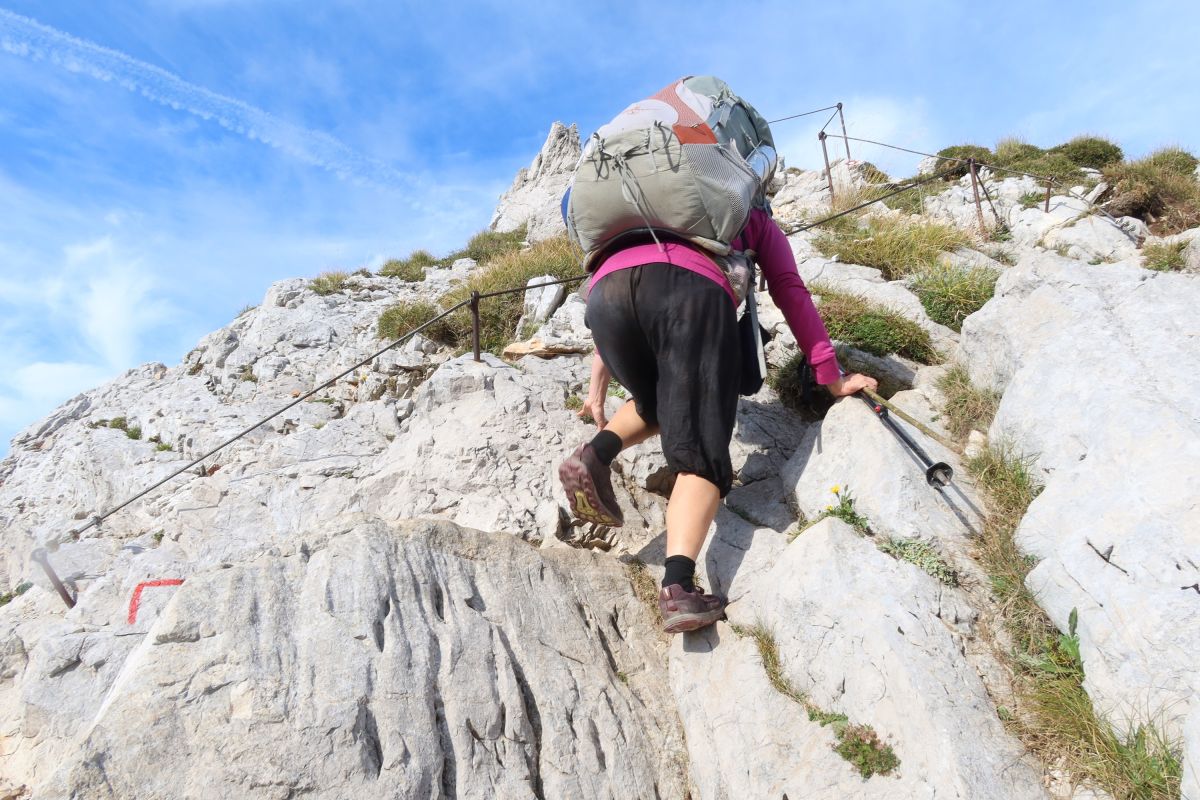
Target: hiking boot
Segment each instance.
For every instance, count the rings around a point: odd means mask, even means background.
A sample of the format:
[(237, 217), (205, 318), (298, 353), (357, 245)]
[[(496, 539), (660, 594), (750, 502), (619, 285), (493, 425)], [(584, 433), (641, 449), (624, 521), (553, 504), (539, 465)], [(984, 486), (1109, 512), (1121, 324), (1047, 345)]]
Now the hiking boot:
[(559, 476), (574, 516), (587, 522), (617, 528), (623, 524), (623, 516), (615, 497), (611, 481), (611, 470), (600, 461), (589, 444), (583, 444), (559, 468)]
[(679, 583), (662, 588), (659, 598), (659, 607), (662, 618), (664, 632), (672, 634), (695, 630), (711, 624), (724, 617), (725, 613), (726, 601), (719, 597), (705, 594), (703, 589), (699, 587), (689, 593)]

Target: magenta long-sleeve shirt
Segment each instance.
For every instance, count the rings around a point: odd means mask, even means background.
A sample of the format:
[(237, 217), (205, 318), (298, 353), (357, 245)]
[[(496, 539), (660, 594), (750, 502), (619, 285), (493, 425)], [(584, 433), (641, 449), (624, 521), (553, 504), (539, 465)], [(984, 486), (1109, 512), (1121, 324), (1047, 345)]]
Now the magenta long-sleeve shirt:
[[(798, 272), (794, 257), (786, 237), (776, 223), (763, 210), (754, 209), (740, 238), (734, 242), (735, 249), (750, 249), (756, 253), (756, 260), (766, 279), (770, 296), (783, 314), (801, 349), (805, 353), (819, 383), (823, 385), (835, 382), (840, 377), (840, 369), (826, 329)], [(607, 258), (594, 273), (589, 284), (589, 290), (600, 278), (609, 273), (650, 263), (669, 263), (705, 276), (718, 283), (736, 304), (735, 295), (722, 270), (697, 247), (669, 242), (660, 247), (655, 244), (639, 245), (622, 250)]]

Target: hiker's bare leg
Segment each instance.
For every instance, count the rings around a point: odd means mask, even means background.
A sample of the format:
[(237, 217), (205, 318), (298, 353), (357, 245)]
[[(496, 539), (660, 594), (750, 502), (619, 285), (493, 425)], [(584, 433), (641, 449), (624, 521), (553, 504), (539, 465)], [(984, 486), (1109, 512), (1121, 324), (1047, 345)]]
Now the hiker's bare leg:
[(668, 505), (666, 517), (667, 534), (666, 557), (681, 555), (693, 560), (697, 559), (720, 503), (720, 492), (716, 484), (695, 474), (682, 473), (677, 476)]
[(657, 424), (651, 425), (644, 421), (637, 412), (635, 402), (630, 400), (623, 404), (604, 429), (613, 433), (620, 437), (624, 448), (636, 445), (655, 435), (660, 431)]

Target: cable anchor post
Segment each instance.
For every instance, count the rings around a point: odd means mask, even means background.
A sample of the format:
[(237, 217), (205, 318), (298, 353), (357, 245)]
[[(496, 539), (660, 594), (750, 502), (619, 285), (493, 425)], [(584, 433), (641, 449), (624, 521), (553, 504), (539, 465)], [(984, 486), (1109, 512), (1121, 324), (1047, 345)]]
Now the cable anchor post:
[(1052, 182), (1048, 179), (1046, 183), (1046, 191), (1044, 209), (1044, 213), (1049, 213), (1050, 209), (1051, 192), (1052, 188)]
[(971, 178), (974, 202), (976, 208), (981, 237), (987, 235), (987, 227), (983, 213), (979, 188), (979, 181), (977, 173), (977, 166), (975, 158), (968, 158), (968, 164)]
[(821, 144), (830, 198), (830, 205), (832, 209), (834, 201), (834, 187), (826, 143), (827, 135), (823, 130), (819, 132), (818, 137)]
[(848, 142), (849, 141), (843, 112), (843, 103), (837, 102), (836, 107), (840, 122), (842, 131), (845, 150), (846, 154), (846, 158), (848, 162), (852, 160)]
[(62, 582), (50, 564), (47, 552), (44, 548), (36, 548), (31, 555), (31, 558), (40, 564), (48, 579), (63, 601), (69, 609), (73, 608), (76, 602)]
[(473, 359), (477, 362), (481, 362), (480, 327), (480, 314), (479, 310), (480, 294), (477, 290), (472, 292), (470, 302), (470, 310), (472, 318), (472, 337)]

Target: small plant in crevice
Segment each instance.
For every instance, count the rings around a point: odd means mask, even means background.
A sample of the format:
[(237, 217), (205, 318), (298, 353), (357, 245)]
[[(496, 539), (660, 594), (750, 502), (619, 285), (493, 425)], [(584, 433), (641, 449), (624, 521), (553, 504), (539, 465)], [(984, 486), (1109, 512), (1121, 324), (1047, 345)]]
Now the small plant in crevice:
[(821, 709), (783, 673), (782, 662), (776, 640), (770, 630), (760, 623), (750, 627), (731, 625), (736, 635), (753, 639), (768, 680), (774, 689), (804, 708), (809, 720), (825, 727), (831, 727), (838, 741), (833, 749), (855, 768), (864, 779), (876, 774), (887, 775), (901, 764), (891, 746), (882, 741), (874, 729), (864, 724), (851, 724), (845, 714)]
[(581, 410), (584, 405), (583, 399), (577, 394), (569, 395), (564, 402), (564, 407), (569, 410), (576, 411)]
[(28, 582), (22, 582), (13, 589), (4, 593), (0, 593), (0, 607), (5, 606), (17, 597), (21, 596), (32, 587), (32, 583)]
[(656, 624), (661, 624), (661, 616), (658, 599), (660, 593), (658, 584), (650, 573), (645, 563), (637, 559), (625, 563), (634, 594), (646, 607)]
[(848, 488), (844, 489), (838, 485), (834, 485), (830, 490), (836, 499), (836, 503), (827, 505), (819, 515), (805, 526), (805, 531), (824, 519), (831, 517), (839, 519), (852, 527), (860, 534), (866, 536), (874, 536), (868, 520), (855, 509), (853, 498)]
[(881, 741), (875, 730), (865, 725), (850, 725), (839, 733), (839, 742), (835, 749), (843, 758), (856, 768), (863, 778), (869, 778), (876, 774), (887, 775), (899, 765), (899, 760), (892, 748)]
[(877, 541), (878, 548), (883, 552), (897, 559), (913, 564), (946, 586), (955, 587), (959, 585), (959, 574), (938, 552), (930, 543), (918, 539), (899, 537), (886, 537)]
[(954, 365), (938, 379), (937, 386), (944, 398), (943, 417), (947, 428), (954, 437), (964, 438), (973, 430), (986, 433), (996, 413), (1001, 397), (998, 392), (978, 388), (972, 383), (965, 367), (961, 365)]
[(241, 367), (237, 377), (239, 381), (257, 383), (258, 381), (257, 377), (254, 372), (252, 365), (246, 364)]
[(1045, 200), (1045, 196), (1044, 192), (1029, 192), (1022, 194), (1019, 198), (1019, 203), (1023, 209), (1028, 209), (1043, 206)]

